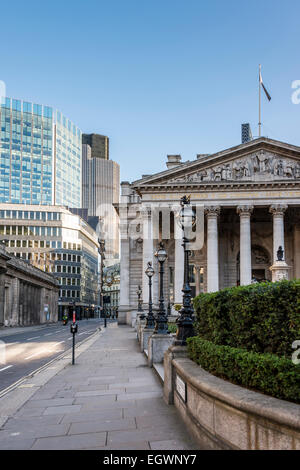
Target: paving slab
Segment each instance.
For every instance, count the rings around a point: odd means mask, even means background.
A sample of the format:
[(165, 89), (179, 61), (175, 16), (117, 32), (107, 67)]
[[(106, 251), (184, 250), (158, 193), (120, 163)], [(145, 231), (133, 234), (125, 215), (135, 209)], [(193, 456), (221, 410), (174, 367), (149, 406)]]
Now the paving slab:
[(105, 431), (123, 431), (136, 429), (136, 423), (134, 418), (126, 418), (128, 419), (110, 420), (104, 420), (85, 422), (76, 423), (72, 423), (70, 428), (68, 434), (72, 435), (73, 434), (82, 434), (98, 432)]
[(169, 406), (164, 403), (162, 386), (154, 371), (148, 367), (146, 358), (141, 352), (136, 337), (136, 333), (131, 327), (110, 324), (104, 334), (100, 334), (83, 350), (73, 366), (69, 362), (27, 398), (27, 402), (4, 423), (0, 431), (0, 449), (65, 450), (96, 449), (103, 450), (165, 450), (188, 450), (197, 448), (174, 406)]
[(50, 407), (46, 408), (43, 414), (46, 416), (49, 415), (58, 414), (60, 415), (70, 413), (76, 413), (80, 411), (81, 409), (81, 405), (71, 405), (67, 406), (58, 406)]
[(37, 439), (34, 444), (31, 448), (33, 450), (76, 450), (91, 449), (105, 446), (106, 440), (106, 432), (102, 433), (82, 434), (78, 435), (57, 437)]

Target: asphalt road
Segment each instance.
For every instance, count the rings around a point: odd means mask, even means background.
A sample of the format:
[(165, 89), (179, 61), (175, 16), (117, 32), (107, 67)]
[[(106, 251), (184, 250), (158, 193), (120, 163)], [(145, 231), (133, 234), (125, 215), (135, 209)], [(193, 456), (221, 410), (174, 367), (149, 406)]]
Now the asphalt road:
[[(57, 324), (32, 331), (26, 331), (25, 327), (23, 331), (15, 334), (1, 335), (0, 340), (6, 344), (0, 343), (0, 392), (20, 379), (36, 370), (72, 347), (72, 335), (70, 332), (70, 321), (66, 326), (59, 322)], [(103, 327), (103, 320), (94, 319), (82, 320), (78, 322), (78, 332), (76, 335), (76, 345), (87, 338), (95, 332), (99, 327)], [(3, 350), (5, 353), (5, 362), (3, 359)]]

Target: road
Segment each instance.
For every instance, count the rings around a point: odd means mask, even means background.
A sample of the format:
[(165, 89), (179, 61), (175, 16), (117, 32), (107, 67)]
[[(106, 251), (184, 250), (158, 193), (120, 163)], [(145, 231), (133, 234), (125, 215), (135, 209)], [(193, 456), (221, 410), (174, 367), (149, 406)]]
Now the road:
[[(72, 335), (70, 332), (70, 322), (65, 326), (60, 322), (45, 328), (38, 329), (34, 331), (27, 331), (24, 327), (24, 331), (14, 334), (4, 335), (0, 337), (1, 342), (0, 367), (0, 392), (20, 379), (36, 370), (72, 347)], [(82, 320), (78, 322), (78, 334), (76, 334), (76, 345), (87, 338), (95, 332), (99, 327), (103, 327), (103, 320), (94, 319)], [(5, 362), (3, 359), (3, 351), (5, 351)]]

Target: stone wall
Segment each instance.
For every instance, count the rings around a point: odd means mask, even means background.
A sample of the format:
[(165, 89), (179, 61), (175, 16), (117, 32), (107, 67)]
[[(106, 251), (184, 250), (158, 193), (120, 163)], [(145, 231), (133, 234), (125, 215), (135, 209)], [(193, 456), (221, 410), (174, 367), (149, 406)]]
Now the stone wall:
[(30, 265), (26, 262), (7, 253), (4, 247), (0, 245), (0, 287), (1, 291), (0, 310), (0, 326), (24, 326), (40, 324), (48, 322), (57, 322), (58, 318), (58, 294), (59, 290), (57, 282), (53, 276), (38, 269)]
[[(208, 373), (186, 357), (186, 348), (173, 346), (165, 353), (164, 364), (165, 373), (164, 390), (164, 398), (167, 403), (175, 405), (189, 429), (197, 440), (208, 448), (217, 449), (266, 450), (300, 450), (300, 406), (295, 404), (254, 392), (222, 380)], [(186, 387), (185, 392), (182, 383)]]

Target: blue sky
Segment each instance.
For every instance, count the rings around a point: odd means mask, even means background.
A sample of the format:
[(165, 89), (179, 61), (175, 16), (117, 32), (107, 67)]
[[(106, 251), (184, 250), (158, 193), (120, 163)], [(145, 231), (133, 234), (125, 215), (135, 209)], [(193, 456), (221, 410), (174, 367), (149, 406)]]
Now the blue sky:
[(291, 83), (300, 78), (299, 56), (300, 32), (299, 24), (300, 0), (226, 0), (168, 0), (50, 1), (28, 1), (1, 2), (0, 11), (0, 80), (5, 80), (8, 96), (50, 105), (59, 109), (84, 131), (109, 135), (111, 158), (121, 164), (121, 180), (132, 180), (165, 169), (166, 154), (181, 154), (184, 160), (193, 160), (197, 153), (211, 153), (240, 143), (240, 123), (250, 121), (254, 135), (258, 135), (258, 63), (262, 64), (263, 79), (272, 97), (270, 104), (263, 96), (263, 135), (300, 146), (300, 107), (291, 102)]

